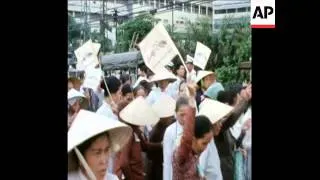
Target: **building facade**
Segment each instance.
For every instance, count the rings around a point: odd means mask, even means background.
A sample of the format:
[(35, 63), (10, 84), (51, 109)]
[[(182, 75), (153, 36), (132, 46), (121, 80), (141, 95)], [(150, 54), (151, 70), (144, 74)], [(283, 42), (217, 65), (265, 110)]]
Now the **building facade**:
[[(108, 26), (115, 26), (114, 19), (114, 13), (116, 9), (118, 16), (118, 21), (122, 22), (128, 19), (133, 18), (144, 13), (149, 13), (153, 11), (154, 17), (158, 19), (166, 25), (173, 25), (175, 32), (181, 32), (185, 31), (185, 28), (188, 21), (192, 22), (196, 22), (200, 18), (208, 18), (211, 20), (213, 12), (212, 7), (212, 0), (201, 0), (203, 1), (195, 0), (133, 0), (107, 0), (104, 5), (104, 11), (105, 17), (108, 21)], [(96, 31), (100, 33), (100, 20), (102, 16), (103, 8), (102, 1), (94, 0), (68, 0), (68, 10), (69, 14), (73, 16), (78, 23), (83, 23), (87, 22), (92, 32)], [(110, 34), (105, 36), (111, 37), (109, 36), (114, 32), (108, 31), (110, 32), (105, 32)]]
[(226, 19), (228, 19), (228, 23), (230, 28), (235, 25), (244, 21), (250, 22), (250, 18), (251, 4), (250, 0), (231, 0), (229, 1), (223, 0), (212, 1), (213, 12), (212, 17), (213, 30), (215, 31), (219, 30)]

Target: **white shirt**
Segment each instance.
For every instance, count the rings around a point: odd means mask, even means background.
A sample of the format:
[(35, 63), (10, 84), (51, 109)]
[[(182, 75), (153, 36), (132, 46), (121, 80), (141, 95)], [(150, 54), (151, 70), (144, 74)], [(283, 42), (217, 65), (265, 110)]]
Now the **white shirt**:
[(234, 125), (234, 126), (230, 128), (230, 131), (232, 135), (235, 139), (238, 139), (241, 133), (243, 126), (247, 121), (247, 120), (251, 118), (251, 108), (248, 108), (248, 109), (245, 114), (242, 114)]
[(149, 94), (146, 98), (146, 101), (151, 105), (152, 105), (160, 98), (162, 94), (166, 94), (170, 96), (175, 99), (175, 94), (174, 89), (172, 89), (169, 85), (163, 93), (159, 87), (158, 88), (154, 88)]
[(187, 79), (193, 81), (191, 82), (196, 82), (196, 72), (193, 68), (191, 72), (188, 72), (188, 76)]
[(163, 158), (164, 162), (163, 163), (163, 180), (172, 180), (173, 173), (172, 164), (172, 157), (174, 150), (178, 145), (180, 142), (181, 137), (183, 132), (183, 128), (181, 124), (177, 121), (176, 122), (172, 124), (166, 129), (163, 140)]
[[(83, 174), (81, 170), (77, 170), (79, 171), (73, 171), (75, 172), (68, 173), (68, 180), (88, 180), (88, 178)], [(107, 173), (104, 179), (107, 180), (119, 180), (117, 176), (110, 173)]]
[(204, 172), (206, 179), (211, 180), (223, 180), (222, 175), (220, 164), (220, 160), (218, 152), (213, 138), (210, 143), (208, 145), (204, 152), (201, 153), (199, 161), (199, 164), (201, 168)]
[(99, 102), (98, 106), (101, 107), (102, 103), (103, 105), (104, 99), (104, 89), (102, 89), (101, 92), (95, 91), (95, 93), (98, 97), (99, 98)]
[(106, 116), (113, 119), (118, 120), (118, 119), (117, 115), (114, 114), (112, 110), (110, 105), (108, 103), (104, 102), (103, 103), (99, 108), (96, 113), (102, 115)]

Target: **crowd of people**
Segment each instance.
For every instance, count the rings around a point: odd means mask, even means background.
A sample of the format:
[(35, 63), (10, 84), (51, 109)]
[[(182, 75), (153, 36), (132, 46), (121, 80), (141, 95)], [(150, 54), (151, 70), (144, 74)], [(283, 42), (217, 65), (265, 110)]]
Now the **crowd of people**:
[(82, 80), (75, 77), (69, 77), (68, 84), (68, 179), (111, 180), (115, 179), (138, 180), (251, 180), (251, 84), (236, 83), (223, 86), (217, 79), (215, 72), (200, 70), (196, 71), (192, 61), (188, 59), (186, 63), (187, 71), (183, 65), (176, 65), (171, 62), (166, 67), (165, 71), (154, 73), (145, 66), (139, 67), (138, 78), (136, 82), (132, 82), (129, 75), (122, 74), (120, 78), (113, 76), (104, 77), (96, 89), (82, 87)]

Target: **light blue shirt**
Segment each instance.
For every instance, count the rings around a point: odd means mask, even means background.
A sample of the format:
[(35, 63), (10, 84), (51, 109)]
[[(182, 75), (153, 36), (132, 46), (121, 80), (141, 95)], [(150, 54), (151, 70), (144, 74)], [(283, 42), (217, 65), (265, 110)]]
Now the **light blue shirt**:
[(181, 137), (183, 132), (183, 128), (181, 124), (177, 121), (176, 122), (172, 124), (168, 127), (167, 128), (164, 135), (163, 142), (163, 180), (172, 180), (173, 175), (172, 162), (172, 157), (174, 150), (178, 145), (180, 142)]
[(111, 107), (108, 103), (104, 102), (103, 103), (99, 108), (96, 113), (113, 119), (118, 120), (118, 119), (117, 115), (114, 114)]
[(220, 160), (218, 152), (213, 138), (210, 143), (208, 145), (204, 152), (202, 152), (200, 156), (199, 163), (200, 167), (202, 168), (204, 172), (204, 176), (209, 180), (223, 180), (220, 164)]

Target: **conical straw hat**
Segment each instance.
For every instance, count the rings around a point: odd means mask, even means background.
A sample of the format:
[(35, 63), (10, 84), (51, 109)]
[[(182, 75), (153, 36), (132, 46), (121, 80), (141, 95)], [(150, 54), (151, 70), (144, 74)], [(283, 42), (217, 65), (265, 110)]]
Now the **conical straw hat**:
[(212, 73), (214, 72), (210, 71), (199, 70), (196, 77), (196, 83), (197, 83), (203, 78), (211, 74), (214, 74)]
[(212, 124), (213, 124), (220, 120), (227, 115), (233, 110), (233, 107), (217, 101), (210, 99), (207, 98), (203, 100), (203, 101), (199, 106), (199, 111), (198, 115), (203, 115), (207, 116), (210, 120)]
[(120, 118), (124, 121), (130, 124), (139, 126), (150, 125), (154, 125), (159, 121), (159, 117), (156, 113), (147, 102), (143, 97), (138, 97), (125, 107), (119, 114)]
[(171, 97), (165, 94), (163, 94), (152, 106), (152, 107), (157, 114), (160, 118), (164, 118), (174, 116), (175, 112), (176, 101)]

